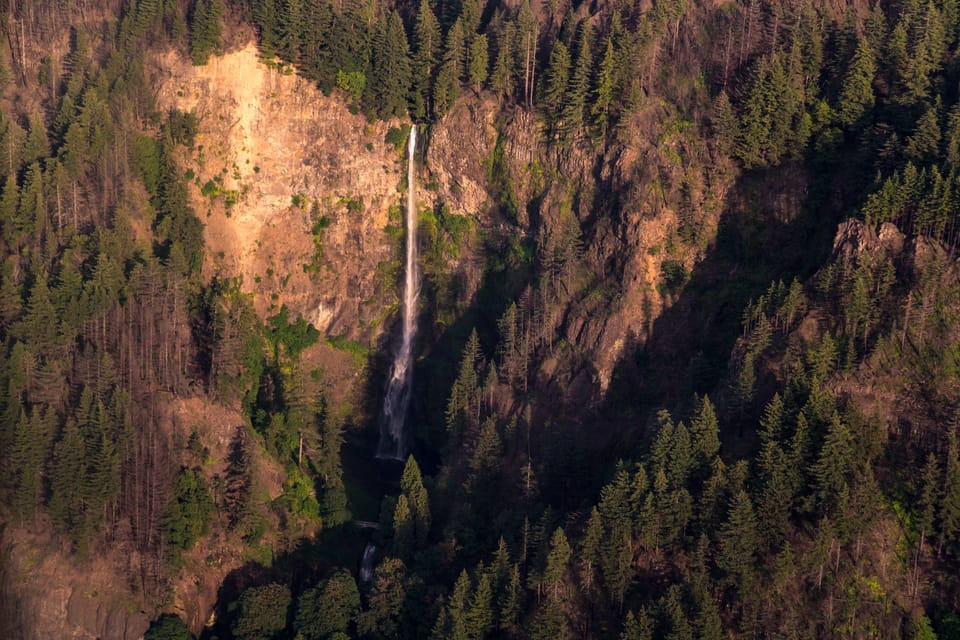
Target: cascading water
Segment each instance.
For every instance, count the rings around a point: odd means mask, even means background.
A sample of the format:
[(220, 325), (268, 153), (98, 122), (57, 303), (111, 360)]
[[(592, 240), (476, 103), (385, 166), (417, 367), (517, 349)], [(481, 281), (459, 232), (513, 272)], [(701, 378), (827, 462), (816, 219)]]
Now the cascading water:
[(407, 445), (404, 432), (405, 417), (409, 406), (412, 386), (413, 343), (416, 331), (416, 304), (419, 292), (419, 276), (417, 266), (417, 215), (415, 201), (414, 157), (416, 146), (416, 126), (411, 126), (408, 143), (408, 174), (405, 279), (402, 312), (402, 339), (393, 364), (384, 402), (379, 442), (376, 457), (382, 459), (403, 460)]
[(375, 557), (376, 547), (372, 542), (368, 542), (364, 550), (361, 562), (360, 573), (361, 582), (368, 582), (371, 580), (373, 573), (373, 562)]

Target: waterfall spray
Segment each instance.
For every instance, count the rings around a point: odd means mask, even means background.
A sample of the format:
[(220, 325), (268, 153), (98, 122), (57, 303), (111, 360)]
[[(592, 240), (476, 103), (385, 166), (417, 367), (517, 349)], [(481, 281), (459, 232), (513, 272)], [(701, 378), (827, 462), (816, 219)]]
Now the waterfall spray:
[(416, 146), (416, 125), (410, 128), (408, 148), (407, 213), (405, 275), (402, 314), (402, 339), (392, 367), (384, 402), (379, 441), (376, 458), (402, 460), (407, 452), (407, 446), (404, 430), (405, 417), (409, 406), (412, 386), (413, 343), (416, 331), (416, 304), (419, 292), (419, 276), (417, 266), (417, 217), (415, 195), (414, 157)]

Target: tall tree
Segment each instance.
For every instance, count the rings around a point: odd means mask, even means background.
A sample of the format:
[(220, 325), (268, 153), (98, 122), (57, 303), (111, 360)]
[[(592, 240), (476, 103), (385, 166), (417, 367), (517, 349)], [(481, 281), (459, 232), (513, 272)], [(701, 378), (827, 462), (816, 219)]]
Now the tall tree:
[(740, 490), (733, 496), (726, 521), (721, 525), (719, 533), (719, 551), (716, 558), (717, 566), (728, 575), (742, 585), (752, 573), (755, 553), (758, 545), (757, 524), (756, 518), (750, 498), (746, 491)]
[(874, 92), (873, 83), (876, 72), (876, 62), (872, 48), (865, 37), (859, 42), (853, 58), (845, 75), (839, 98), (837, 113), (840, 123), (848, 127), (852, 127), (863, 121), (874, 104)]
[(429, 499), (427, 491), (423, 484), (421, 473), (414, 457), (410, 454), (405, 465), (401, 479), (401, 492), (406, 498), (409, 504), (414, 523), (415, 539), (418, 546), (422, 548), (426, 543), (431, 524), (431, 517)]
[(430, 112), (429, 99), (434, 78), (443, 47), (442, 37), (439, 23), (428, 0), (421, 0), (417, 14), (413, 32), (412, 87), (411, 112), (414, 118), (423, 119), (427, 117)]
[(479, 93), (483, 84), (487, 79), (489, 71), (489, 63), (488, 42), (485, 34), (481, 34), (474, 39), (470, 46), (470, 52), (468, 69), (470, 82), (474, 87), (475, 92)]

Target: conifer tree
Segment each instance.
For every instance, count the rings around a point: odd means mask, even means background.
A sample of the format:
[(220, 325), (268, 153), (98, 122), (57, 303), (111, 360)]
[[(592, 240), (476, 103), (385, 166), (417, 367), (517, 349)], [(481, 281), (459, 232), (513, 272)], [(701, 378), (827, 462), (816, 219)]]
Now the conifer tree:
[(821, 506), (825, 508), (835, 506), (837, 499), (847, 491), (853, 455), (853, 439), (849, 428), (836, 412), (831, 419), (818, 459), (811, 470), (816, 481), (816, 489), (815, 494)]
[(741, 584), (748, 578), (753, 569), (754, 555), (758, 545), (757, 526), (756, 518), (749, 495), (741, 489), (733, 496), (726, 521), (721, 525), (719, 533), (719, 551), (716, 559), (717, 567)]
[(558, 527), (551, 536), (549, 553), (547, 554), (546, 565), (543, 578), (545, 583), (555, 597), (559, 595), (562, 588), (562, 584), (567, 566), (570, 560), (572, 552), (563, 529)]
[(856, 51), (845, 76), (839, 98), (837, 113), (840, 123), (848, 127), (852, 127), (863, 120), (872, 108), (874, 104), (874, 95), (873, 82), (876, 71), (876, 63), (873, 50), (868, 41), (864, 37), (858, 44)]
[(466, 54), (463, 26), (458, 19), (449, 30), (446, 37), (442, 64), (439, 69), (433, 92), (434, 115), (439, 118), (447, 113), (460, 94), (460, 85)]
[(520, 615), (524, 605), (524, 591), (521, 581), (519, 564), (515, 562), (511, 568), (509, 582), (501, 594), (498, 602), (500, 615), (499, 629), (512, 633), (518, 627)]
[(935, 454), (931, 453), (928, 457), (922, 476), (918, 504), (918, 523), (921, 533), (919, 549), (922, 553), (925, 537), (934, 535), (941, 488), (941, 471)]
[(222, 20), (225, 12), (224, 0), (197, 0), (189, 19), (191, 52), (192, 61), (196, 65), (202, 65), (206, 64), (210, 56), (222, 46), (221, 39)]
[(49, 157), (51, 153), (49, 140), (47, 134), (47, 129), (42, 116), (39, 111), (34, 111), (29, 118), (29, 129), (23, 149), (22, 156), (22, 161), (26, 163), (34, 162)]
[(273, 59), (279, 52), (281, 44), (281, 8), (278, 4), (284, 0), (257, 0), (253, 5), (253, 18), (259, 29), (259, 48), (262, 57), (268, 61)]
[(411, 112), (414, 118), (423, 119), (431, 112), (429, 102), (433, 80), (443, 47), (442, 37), (439, 22), (431, 7), (429, 0), (421, 0), (417, 14), (413, 32), (412, 85)]
[(283, 7), (279, 22), (281, 50), (280, 54), (286, 61), (296, 65), (300, 63), (304, 37), (306, 31), (303, 0), (284, 0)]
[(590, 514), (578, 556), (581, 563), (581, 580), (586, 591), (589, 592), (595, 580), (596, 570), (600, 563), (604, 531), (602, 520), (598, 509), (594, 507)]
[(408, 561), (411, 557), (416, 539), (415, 534), (416, 530), (414, 518), (406, 496), (402, 494), (397, 498), (397, 503), (393, 517), (393, 553), (401, 559)]
[(471, 83), (474, 87), (475, 92), (479, 94), (481, 88), (483, 84), (487, 79), (489, 71), (489, 63), (488, 42), (485, 34), (481, 34), (474, 39), (470, 46), (469, 73), (469, 78)]
[(641, 609), (639, 616), (635, 616), (632, 611), (628, 611), (624, 621), (623, 630), (620, 636), (620, 640), (653, 640), (654, 626), (653, 621), (645, 609)]
[(371, 55), (364, 98), (365, 106), (383, 119), (406, 116), (407, 99), (411, 82), (409, 46), (402, 21), (398, 12), (394, 11), (376, 27), (380, 36), (375, 36), (371, 49)]
[(466, 615), (466, 623), (469, 639), (474, 640), (481, 640), (487, 636), (493, 627), (494, 622), (492, 604), (493, 594), (489, 574), (481, 568), (478, 572), (476, 588), (471, 595)]
[(919, 165), (924, 164), (936, 158), (939, 154), (941, 138), (941, 133), (936, 106), (930, 106), (917, 121), (913, 134), (907, 139), (904, 151), (907, 157)]
[(604, 53), (598, 68), (591, 109), (593, 123), (600, 139), (605, 137), (609, 126), (611, 115), (611, 107), (615, 104), (617, 81), (616, 75), (617, 67), (617, 57), (613, 39), (608, 37), (605, 44)]
[(339, 569), (319, 586), (307, 590), (298, 598), (294, 627), (304, 640), (323, 640), (334, 636), (338, 633), (346, 633), (361, 603), (360, 595), (353, 575), (343, 569)]
[(468, 623), (467, 619), (468, 601), (472, 583), (467, 573), (464, 569), (459, 575), (447, 603), (444, 629), (436, 629), (443, 634), (437, 637), (448, 638), (455, 640), (469, 640)]
[(588, 22), (584, 21), (580, 26), (577, 39), (577, 51), (564, 97), (563, 112), (563, 132), (565, 138), (570, 139), (577, 137), (581, 134), (586, 118), (587, 99), (590, 89), (590, 80), (593, 68), (593, 59), (591, 49), (591, 34)]
[(419, 548), (424, 546), (428, 536), (431, 523), (431, 517), (428, 493), (423, 484), (419, 467), (411, 454), (405, 465), (401, 479), (401, 492), (407, 499), (414, 522), (415, 540)]
[(551, 52), (543, 86), (541, 101), (544, 111), (551, 125), (556, 124), (563, 107), (563, 102), (570, 76), (570, 55), (568, 50), (561, 40), (557, 40)]
[(704, 395), (699, 401), (699, 407), (696, 415), (691, 423), (690, 430), (691, 446), (695, 464), (701, 471), (709, 469), (720, 448), (719, 431), (719, 424), (714, 407), (708, 396)]
[(508, 98), (512, 96), (515, 84), (512, 61), (513, 59), (512, 42), (516, 29), (515, 25), (511, 22), (503, 26), (501, 35), (497, 39), (497, 49), (490, 80), (491, 88), (502, 98)]
[(960, 534), (960, 443), (956, 428), (949, 430), (945, 466), (944, 464), (943, 487), (941, 497), (939, 518), (940, 522), (940, 550), (944, 547), (946, 541), (948, 547), (960, 547), (956, 542)]
[(375, 569), (372, 584), (367, 599), (367, 608), (356, 615), (358, 632), (362, 635), (389, 638), (402, 637), (402, 615), (409, 585), (404, 564), (399, 559), (387, 557)]

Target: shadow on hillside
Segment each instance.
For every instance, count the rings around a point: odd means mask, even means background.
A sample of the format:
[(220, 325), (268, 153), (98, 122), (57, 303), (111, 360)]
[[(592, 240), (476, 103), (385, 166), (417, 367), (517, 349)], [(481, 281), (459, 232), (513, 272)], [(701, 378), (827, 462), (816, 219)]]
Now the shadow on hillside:
[[(414, 454), (425, 474), (433, 474), (440, 463), (437, 446), (445, 440), (444, 417), (450, 390), (459, 370), (463, 347), (472, 331), (476, 329), (485, 358), (493, 357), (497, 339), (497, 321), (509, 306), (532, 281), (532, 262), (520, 255), (514, 260), (498, 258), (512, 253), (517, 247), (508, 247), (509, 236), (491, 234), (480, 241), (484, 244), (477, 250), (485, 257), (496, 256), (498, 260), (488, 260), (482, 265), (470, 265), (466, 268), (483, 268), (483, 276), (478, 289), (463, 305), (463, 311), (449, 324), (439, 324), (431, 311), (436, 307), (438, 293), (426, 277), (422, 284), (417, 342), (415, 346), (414, 385), (407, 422)], [(400, 333), (398, 312), (391, 328), (368, 363), (370, 374), (362, 394), (364, 412), (370, 419), (364, 429), (363, 442), (368, 443), (372, 451), (376, 448), (385, 391)], [(529, 247), (520, 246), (520, 251), (529, 251)]]
[[(782, 280), (787, 284), (795, 278), (804, 283), (829, 256), (843, 198), (833, 186), (843, 177), (824, 177), (825, 184), (807, 183), (805, 170), (796, 164), (759, 171), (745, 172), (727, 196), (727, 206), (721, 215), (715, 243), (691, 273), (670, 306), (654, 322), (647, 342), (638, 342), (616, 366), (603, 414), (622, 423), (623, 416), (630, 416), (633, 425), (645, 426), (659, 407), (682, 413), (692, 408), (693, 394), (709, 394), (724, 414), (724, 392), (730, 354), (741, 332), (741, 316), (746, 305), (764, 293), (773, 281)], [(624, 439), (632, 447), (644, 435), (635, 428)], [(734, 427), (728, 414), (725, 425), (728, 429)]]
[(290, 550), (274, 557), (270, 566), (254, 560), (249, 560), (226, 576), (219, 588), (215, 608), (215, 622), (210, 628), (204, 628), (199, 636), (200, 640), (218, 638), (232, 637), (230, 628), (237, 616), (236, 604), (244, 590), (275, 582), (289, 587), (294, 597), (288, 612), (291, 620), (296, 610), (296, 595), (313, 586), (322, 578), (341, 566), (355, 575), (359, 574), (360, 564), (366, 544), (374, 536), (371, 532), (348, 523), (325, 531), (315, 538), (300, 538)]

